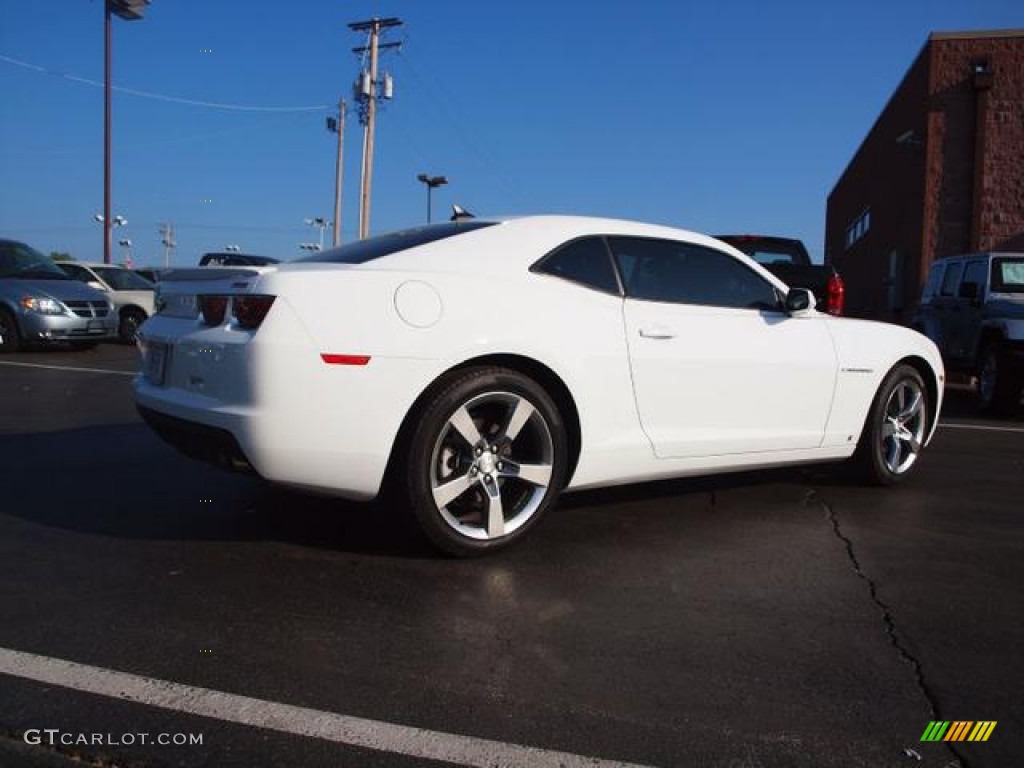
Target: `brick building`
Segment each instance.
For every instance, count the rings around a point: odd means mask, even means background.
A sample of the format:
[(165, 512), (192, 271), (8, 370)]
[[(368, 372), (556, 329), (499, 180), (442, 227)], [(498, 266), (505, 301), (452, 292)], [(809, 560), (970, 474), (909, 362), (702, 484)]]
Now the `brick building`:
[(905, 320), (916, 300), (932, 259), (946, 255), (998, 248), (1024, 241), (1024, 29), (983, 32), (932, 33), (827, 199), (825, 261), (834, 264), (846, 280), (847, 310), (851, 315), (896, 321)]

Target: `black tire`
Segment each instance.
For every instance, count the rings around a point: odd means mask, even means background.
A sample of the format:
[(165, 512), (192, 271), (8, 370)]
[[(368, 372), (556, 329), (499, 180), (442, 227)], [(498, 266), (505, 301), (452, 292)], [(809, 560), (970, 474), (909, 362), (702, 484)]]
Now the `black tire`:
[(978, 372), (978, 385), (977, 390), (979, 406), (984, 413), (995, 415), (1007, 415), (1013, 412), (1020, 402), (1022, 382), (1020, 376), (1013, 373), (1007, 364), (1004, 349), (998, 342), (991, 342), (984, 348)]
[(19, 330), (13, 315), (7, 309), (0, 309), (0, 353), (11, 353), (19, 351), (22, 347), (22, 342)]
[(507, 547), (527, 534), (554, 503), (565, 484), (568, 464), (568, 442), (562, 417), (554, 401), (538, 383), (516, 371), (495, 367), (478, 367), (458, 371), (439, 383), (417, 414), (418, 422), (411, 434), (404, 456), (405, 469), (395, 474), (403, 482), (405, 496), (422, 530), (437, 547), (454, 556), (475, 557)]
[(118, 331), (119, 339), (126, 344), (134, 344), (137, 342), (139, 327), (144, 323), (147, 318), (146, 314), (141, 310), (133, 308), (127, 308), (121, 312)]
[(872, 403), (856, 450), (852, 459), (855, 471), (861, 480), (874, 485), (888, 486), (902, 481), (915, 467), (927, 435), (931, 405), (923, 379), (914, 367), (902, 364), (894, 367), (883, 380)]

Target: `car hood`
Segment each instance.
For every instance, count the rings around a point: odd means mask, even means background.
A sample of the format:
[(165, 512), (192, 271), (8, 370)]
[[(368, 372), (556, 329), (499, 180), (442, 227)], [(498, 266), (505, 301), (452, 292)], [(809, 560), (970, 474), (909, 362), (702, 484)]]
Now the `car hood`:
[(990, 317), (1002, 317), (1018, 319), (1024, 319), (1024, 295), (1020, 294), (992, 293), (985, 307), (986, 314)]
[(77, 280), (63, 280), (0, 278), (0, 293), (16, 299), (28, 294), (47, 297), (60, 301), (107, 301), (107, 297), (101, 292)]

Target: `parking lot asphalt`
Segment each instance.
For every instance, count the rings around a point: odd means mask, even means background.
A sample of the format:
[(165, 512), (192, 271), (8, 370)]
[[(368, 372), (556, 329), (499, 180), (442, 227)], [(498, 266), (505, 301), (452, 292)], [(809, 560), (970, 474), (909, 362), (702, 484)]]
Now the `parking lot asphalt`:
[[(610, 765), (760, 767), (779, 766), (1013, 766), (1024, 752), (1022, 580), (1024, 572), (1020, 494), (1024, 465), (1024, 419), (982, 420), (963, 391), (952, 391), (941, 429), (916, 474), (897, 489), (858, 488), (832, 467), (785, 470), (651, 484), (568, 496), (525, 543), (495, 557), (466, 562), (440, 557), (406, 526), (401, 511), (304, 495), (191, 462), (160, 442), (136, 417), (129, 386), (137, 355), (130, 347), (104, 345), (92, 352), (36, 351), (0, 359), (0, 670), (0, 766), (237, 766)], [(921, 735), (932, 720), (998, 722), (986, 743), (922, 743)], [(201, 736), (202, 744), (139, 744), (141, 733)], [(60, 731), (53, 746), (40, 737), (48, 729)]]

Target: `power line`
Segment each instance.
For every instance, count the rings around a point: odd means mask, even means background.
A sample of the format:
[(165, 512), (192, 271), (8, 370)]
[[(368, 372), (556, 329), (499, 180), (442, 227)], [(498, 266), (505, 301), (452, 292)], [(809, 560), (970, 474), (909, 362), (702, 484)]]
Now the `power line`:
[[(236, 111), (265, 112), (305, 112), (322, 111), (334, 108), (330, 104), (307, 106), (269, 106), (232, 104), (191, 99), (118, 86), (111, 86), (112, 90), (134, 96), (178, 104)], [(105, 87), (103, 82), (53, 70), (6, 56), (0, 54), (0, 62), (6, 63), (33, 71), (92, 86)]]

